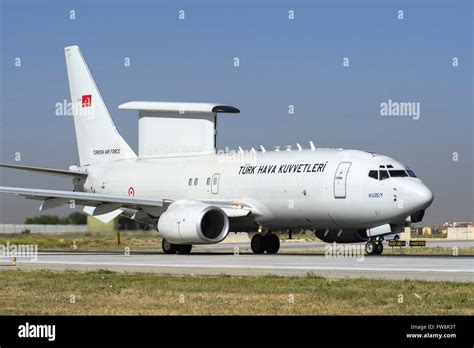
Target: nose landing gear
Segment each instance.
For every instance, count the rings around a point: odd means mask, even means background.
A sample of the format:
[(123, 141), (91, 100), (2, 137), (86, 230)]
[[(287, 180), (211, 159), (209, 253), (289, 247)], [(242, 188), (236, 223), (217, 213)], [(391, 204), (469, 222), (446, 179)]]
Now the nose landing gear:
[(382, 254), (383, 250), (383, 247), (382, 240), (379, 240), (373, 239), (366, 243), (365, 250), (368, 255), (378, 255)]

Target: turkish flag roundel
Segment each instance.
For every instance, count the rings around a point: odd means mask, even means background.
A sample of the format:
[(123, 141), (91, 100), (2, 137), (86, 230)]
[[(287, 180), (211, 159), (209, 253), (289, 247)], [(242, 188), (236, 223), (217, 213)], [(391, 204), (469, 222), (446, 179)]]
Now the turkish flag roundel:
[(92, 103), (92, 95), (83, 95), (82, 98), (82, 107), (90, 107)]

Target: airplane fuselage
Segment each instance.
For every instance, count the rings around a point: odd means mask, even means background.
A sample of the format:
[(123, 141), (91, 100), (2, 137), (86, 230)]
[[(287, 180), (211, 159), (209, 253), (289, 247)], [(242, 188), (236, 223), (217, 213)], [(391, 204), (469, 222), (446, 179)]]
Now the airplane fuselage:
[(365, 229), (385, 224), (402, 225), (413, 213), (425, 209), (433, 199), (432, 193), (418, 178), (407, 175), (379, 180), (368, 175), (370, 171), (406, 171), (406, 167), (392, 158), (356, 150), (326, 149), (315, 150), (258, 152), (245, 158), (237, 154), (229, 155), (218, 155), (214, 154), (184, 157), (182, 156), (118, 161), (86, 167), (89, 175), (83, 187), (84, 191), (114, 194), (126, 194), (138, 197), (162, 197), (171, 201), (190, 200), (205, 202), (244, 202), (251, 205), (256, 224), (272, 230), (295, 227), (321, 229)]

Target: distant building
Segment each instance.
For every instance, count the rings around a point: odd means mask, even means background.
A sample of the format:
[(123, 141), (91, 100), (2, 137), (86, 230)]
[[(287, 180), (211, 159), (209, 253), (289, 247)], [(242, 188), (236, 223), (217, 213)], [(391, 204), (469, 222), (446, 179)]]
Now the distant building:
[(426, 226), (422, 228), (422, 234), (425, 235), (431, 235), (432, 233), (432, 228), (428, 226)]
[(403, 240), (407, 241), (411, 240), (411, 236), (412, 228), (410, 227), (405, 227), (403, 232), (401, 233), (400, 234), (400, 240)]
[(474, 240), (474, 227), (472, 223), (468, 225), (461, 227), (448, 227), (448, 232), (447, 239), (452, 240)]
[(442, 225), (445, 227), (467, 227), (471, 225), (472, 227), (473, 223), (474, 222), (446, 222)]

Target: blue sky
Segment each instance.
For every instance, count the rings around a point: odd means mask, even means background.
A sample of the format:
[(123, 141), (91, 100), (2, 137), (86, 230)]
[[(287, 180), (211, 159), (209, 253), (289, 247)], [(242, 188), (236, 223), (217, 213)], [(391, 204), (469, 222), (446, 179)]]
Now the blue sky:
[[(119, 130), (133, 148), (137, 148), (137, 118), (134, 113), (116, 109), (119, 104), (133, 100), (189, 101), (217, 101), (236, 106), (241, 110), (241, 115), (220, 117), (218, 143), (220, 148), (284, 145), (314, 141), (319, 147), (340, 147), (376, 151), (393, 157), (411, 166), (417, 174), (435, 192), (435, 201), (425, 216), (425, 223), (438, 224), (448, 220), (474, 220), (473, 143), (473, 6), (471, 1), (130, 1), (1, 1), (1, 103), (0, 108), (1, 162), (13, 163), (15, 154), (21, 152), (21, 164), (63, 168), (78, 162), (73, 124), (71, 118), (54, 116), (55, 104), (69, 98), (63, 47), (74, 44), (79, 45)], [(1, 170), (0, 185), (70, 189), (71, 185), (67, 180)], [(1, 195), (0, 200), (0, 223), (22, 222), (25, 217), (37, 214), (38, 203)], [(418, 121), (407, 117), (381, 117), (379, 104), (388, 100), (420, 102), (421, 116)], [(288, 104), (295, 105), (295, 114), (288, 115)], [(240, 68), (233, 67), (234, 57), (240, 58)], [(288, 10), (294, 10), (295, 20), (288, 20)], [(342, 67), (343, 57), (349, 57), (349, 67)], [(459, 67), (452, 67), (452, 57), (458, 57)], [(185, 20), (178, 19), (179, 10), (185, 10)], [(404, 20), (397, 19), (398, 10), (404, 10)], [(124, 67), (125, 56), (130, 58), (131, 67)], [(459, 162), (452, 161), (453, 152), (459, 153)], [(69, 19), (70, 9), (75, 11), (76, 19)], [(21, 67), (15, 67), (16, 57), (21, 58)], [(55, 213), (69, 213), (66, 208)]]

